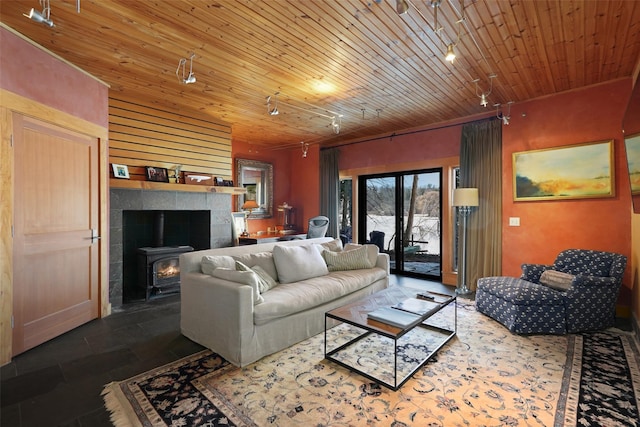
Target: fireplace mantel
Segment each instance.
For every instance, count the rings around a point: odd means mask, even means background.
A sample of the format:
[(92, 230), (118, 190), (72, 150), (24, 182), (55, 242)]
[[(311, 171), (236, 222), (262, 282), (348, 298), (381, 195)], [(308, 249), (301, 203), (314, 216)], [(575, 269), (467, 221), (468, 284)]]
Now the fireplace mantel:
[(110, 181), (110, 188), (131, 189), (141, 189), (151, 191), (170, 191), (193, 192), (219, 193), (235, 195), (244, 194), (246, 193), (246, 189), (239, 187), (211, 186), (168, 183), (147, 181), (135, 180), (130, 180), (111, 178)]

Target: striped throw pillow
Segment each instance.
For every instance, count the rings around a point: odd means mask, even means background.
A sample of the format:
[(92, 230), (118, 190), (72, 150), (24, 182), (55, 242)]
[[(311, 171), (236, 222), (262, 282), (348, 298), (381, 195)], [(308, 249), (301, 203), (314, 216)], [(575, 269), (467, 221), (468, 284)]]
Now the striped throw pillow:
[(368, 269), (375, 266), (370, 261), (367, 247), (363, 246), (358, 248), (346, 251), (334, 252), (326, 250), (321, 253), (328, 267), (329, 271), (338, 271), (362, 269)]

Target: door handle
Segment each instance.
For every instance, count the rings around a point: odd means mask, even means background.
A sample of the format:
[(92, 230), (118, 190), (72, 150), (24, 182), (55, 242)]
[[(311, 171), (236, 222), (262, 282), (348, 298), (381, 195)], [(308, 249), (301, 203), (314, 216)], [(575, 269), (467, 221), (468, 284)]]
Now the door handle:
[(86, 238), (91, 240), (91, 243), (95, 243), (95, 241), (100, 239), (102, 237), (98, 235), (98, 231), (95, 229), (91, 229), (91, 236), (92, 237)]

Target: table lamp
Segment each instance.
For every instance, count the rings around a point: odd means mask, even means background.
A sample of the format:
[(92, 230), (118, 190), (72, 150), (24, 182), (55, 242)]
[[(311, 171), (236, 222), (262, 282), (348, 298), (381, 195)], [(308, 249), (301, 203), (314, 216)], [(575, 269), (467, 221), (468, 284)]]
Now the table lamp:
[(458, 207), (458, 211), (463, 220), (462, 231), (462, 245), (461, 262), (459, 266), (460, 279), (455, 293), (463, 295), (471, 292), (466, 283), (466, 246), (467, 224), (467, 217), (470, 215), (472, 207), (475, 207), (479, 205), (478, 194), (478, 188), (457, 188), (454, 190), (453, 201), (453, 206)]
[(241, 208), (241, 209), (245, 211), (248, 210), (248, 214), (245, 214), (245, 229), (243, 233), (242, 232), (242, 237), (248, 237), (250, 234), (248, 230), (248, 218), (251, 214), (252, 210), (253, 210), (260, 207), (259, 206), (255, 200), (246, 200), (243, 204)]

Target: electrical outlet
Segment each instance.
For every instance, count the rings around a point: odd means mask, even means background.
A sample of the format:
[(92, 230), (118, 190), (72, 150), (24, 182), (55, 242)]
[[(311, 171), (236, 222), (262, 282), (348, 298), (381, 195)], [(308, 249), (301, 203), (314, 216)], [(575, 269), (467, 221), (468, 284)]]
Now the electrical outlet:
[(510, 217), (509, 220), (509, 225), (512, 226), (520, 226), (520, 218), (518, 217)]

